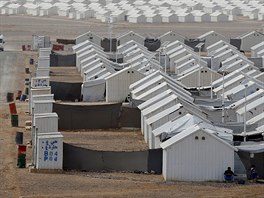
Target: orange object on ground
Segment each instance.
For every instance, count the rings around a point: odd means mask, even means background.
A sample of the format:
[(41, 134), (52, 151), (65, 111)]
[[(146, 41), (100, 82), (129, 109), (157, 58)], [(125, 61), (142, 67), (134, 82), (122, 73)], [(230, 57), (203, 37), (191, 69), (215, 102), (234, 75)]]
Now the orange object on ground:
[(16, 105), (14, 102), (13, 103), (9, 103), (10, 114), (12, 115), (17, 114)]

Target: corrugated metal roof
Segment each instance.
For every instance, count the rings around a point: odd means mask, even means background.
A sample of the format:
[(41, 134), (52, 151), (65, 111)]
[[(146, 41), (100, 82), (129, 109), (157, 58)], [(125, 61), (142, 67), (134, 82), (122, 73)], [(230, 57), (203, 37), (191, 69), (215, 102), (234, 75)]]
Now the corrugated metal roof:
[(139, 105), (138, 107), (140, 110), (144, 109), (151, 104), (153, 104), (155, 102), (159, 101), (172, 93), (172, 90), (169, 89), (167, 90), (166, 91), (161, 93), (146, 101)]
[[(237, 76), (236, 77), (229, 80), (230, 81), (225, 81), (224, 86), (225, 87), (227, 87), (233, 84), (238, 81), (240, 81), (246, 78), (245, 77), (245, 76), (241, 74)], [(223, 87), (223, 85), (221, 85), (216, 88), (212, 90), (216, 93), (220, 91), (222, 91)], [(253, 74), (257, 73), (257, 72), (256, 70), (252, 70), (250, 71), (246, 74), (251, 75), (255, 76)]]
[(237, 149), (225, 141), (221, 139), (215, 135), (210, 133), (203, 129), (198, 125), (194, 125), (176, 135), (164, 142), (160, 145), (162, 149), (165, 149), (186, 138), (187, 137), (197, 132), (202, 131), (205, 133), (206, 133), (214, 138), (220, 142), (224, 145), (229, 147), (236, 151), (237, 151)]
[(153, 72), (153, 73), (138, 81), (130, 85), (129, 88), (131, 90), (135, 89), (140, 86), (142, 86), (140, 85), (148, 81), (156, 76), (158, 76), (160, 72), (161, 71), (155, 71), (157, 72)]
[(262, 120), (264, 120), (264, 112), (261, 113), (254, 117), (250, 119), (246, 122), (247, 126), (249, 124), (254, 124)]
[(168, 88), (169, 90), (168, 85), (166, 82), (163, 82), (157, 86), (153, 87), (153, 88), (148, 90), (140, 95), (134, 98), (137, 100), (140, 100), (154, 92), (165, 87), (167, 87), (167, 90)]
[[(264, 98), (262, 97), (246, 105), (246, 110), (247, 112), (255, 108), (259, 107), (259, 106), (264, 104)], [(236, 112), (237, 114), (241, 115), (245, 113), (245, 107), (243, 107), (239, 108)]]
[(169, 96), (163, 99), (158, 102), (143, 110), (141, 112), (143, 115), (144, 116), (149, 114), (154, 111), (171, 102), (176, 100), (177, 98), (177, 96), (173, 94), (174, 95), (169, 95)]
[[(247, 101), (249, 101), (256, 97), (261, 96), (259, 95), (263, 95), (264, 91), (263, 89), (259, 89), (259, 90), (247, 96)], [(235, 109), (245, 103), (245, 98), (243, 98), (234, 103), (228, 106), (227, 108)]]
[(164, 81), (163, 77), (159, 75), (160, 76), (158, 76), (143, 84), (139, 87), (131, 91), (132, 94), (135, 94), (145, 89), (151, 85), (159, 83), (162, 83)]
[(170, 114), (178, 110), (183, 107), (180, 103), (177, 104), (169, 108), (164, 110), (161, 112), (151, 117), (146, 120), (146, 124), (150, 125), (151, 124)]

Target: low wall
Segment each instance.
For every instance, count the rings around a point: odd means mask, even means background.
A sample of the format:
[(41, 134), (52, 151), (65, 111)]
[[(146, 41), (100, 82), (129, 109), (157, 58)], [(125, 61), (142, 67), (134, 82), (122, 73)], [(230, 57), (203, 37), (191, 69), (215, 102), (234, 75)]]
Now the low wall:
[(80, 129), (99, 129), (118, 128), (119, 112), (120, 112), (121, 104), (119, 103), (115, 104), (103, 105), (70, 105), (64, 104), (54, 103), (53, 107), (53, 111), (57, 113), (59, 118), (58, 125), (59, 123), (59, 129), (71, 130)]
[(120, 127), (127, 127), (140, 128), (141, 126), (141, 113), (139, 109), (138, 108), (124, 107), (124, 105), (121, 109), (120, 116), (120, 121), (119, 119), (120, 125)]
[(60, 103), (54, 103), (53, 107), (53, 111), (57, 113), (59, 117), (59, 129), (71, 130), (80, 129), (103, 129), (114, 128), (127, 127), (140, 128), (141, 121), (140, 120), (140, 112), (137, 108), (123, 107), (121, 103), (110, 104), (88, 105), (84, 105), (76, 103), (72, 105)]
[(79, 100), (81, 96), (81, 87), (82, 83), (78, 82), (74, 83), (75, 82), (64, 82), (54, 81), (50, 81), (51, 91), (52, 94), (54, 94), (54, 99), (57, 100), (72, 101)]
[(144, 151), (118, 152), (110, 151), (103, 151), (91, 150), (79, 147), (74, 146), (66, 143), (64, 143), (63, 148), (63, 169), (68, 170), (94, 171), (127, 171), (131, 172), (136, 171), (140, 171), (145, 172), (155, 171), (155, 173), (161, 173), (162, 167), (162, 150), (160, 149), (155, 150), (151, 151), (148, 150)]
[(69, 66), (76, 66), (76, 54), (63, 55), (59, 54), (50, 54), (50, 66), (53, 67), (57, 67), (64, 66), (62, 67)]

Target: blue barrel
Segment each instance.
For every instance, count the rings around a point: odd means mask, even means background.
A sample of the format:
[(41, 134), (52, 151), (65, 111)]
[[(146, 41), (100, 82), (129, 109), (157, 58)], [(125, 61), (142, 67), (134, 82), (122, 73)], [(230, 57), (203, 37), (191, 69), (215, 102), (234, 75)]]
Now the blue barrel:
[(31, 65), (35, 64), (34, 63), (34, 59), (32, 58), (30, 58), (29, 63)]

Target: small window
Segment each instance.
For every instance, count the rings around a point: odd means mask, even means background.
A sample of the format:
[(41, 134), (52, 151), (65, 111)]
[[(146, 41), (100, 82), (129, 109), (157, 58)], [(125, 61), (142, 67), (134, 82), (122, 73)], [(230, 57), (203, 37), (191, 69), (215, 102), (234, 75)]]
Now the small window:
[(202, 140), (205, 140), (205, 137), (203, 135)]
[(134, 73), (134, 71), (133, 71), (130, 73)]
[(199, 139), (198, 136), (195, 136), (195, 140), (198, 140)]
[(183, 114), (181, 113), (183, 112), (179, 112), (179, 115)]
[(92, 37), (88, 38), (92, 40), (94, 38)]
[(205, 72), (203, 71), (202, 69), (201, 73)]
[(130, 71), (129, 71), (126, 73), (130, 73)]
[(207, 73), (207, 71), (204, 72)]

